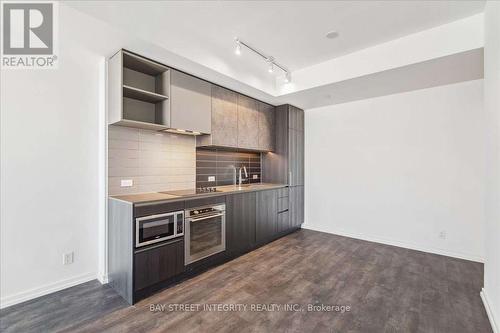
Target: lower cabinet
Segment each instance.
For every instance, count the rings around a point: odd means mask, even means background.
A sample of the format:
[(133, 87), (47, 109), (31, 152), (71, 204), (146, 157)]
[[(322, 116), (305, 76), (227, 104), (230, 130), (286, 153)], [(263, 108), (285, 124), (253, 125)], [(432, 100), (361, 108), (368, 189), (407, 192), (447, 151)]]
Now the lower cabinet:
[[(285, 231), (291, 228), (290, 220), (289, 215), (289, 210), (281, 212), (278, 213), (277, 222), (277, 232), (280, 233)], [(285, 198), (288, 199), (288, 198), (289, 197)]]
[(290, 186), (289, 189), (289, 209), (290, 227), (299, 227), (304, 221), (304, 186)]
[(249, 193), (241, 193), (227, 196), (226, 201), (226, 252), (230, 255), (246, 252), (254, 247), (256, 238), (256, 192)]
[(184, 243), (183, 239), (179, 239), (164, 243), (163, 243), (146, 248), (136, 250), (134, 256), (134, 290), (136, 291), (166, 280), (183, 272), (184, 270)]
[(278, 210), (278, 190), (269, 190), (257, 192), (256, 223), (256, 242), (260, 243), (273, 238), (278, 232), (277, 228)]

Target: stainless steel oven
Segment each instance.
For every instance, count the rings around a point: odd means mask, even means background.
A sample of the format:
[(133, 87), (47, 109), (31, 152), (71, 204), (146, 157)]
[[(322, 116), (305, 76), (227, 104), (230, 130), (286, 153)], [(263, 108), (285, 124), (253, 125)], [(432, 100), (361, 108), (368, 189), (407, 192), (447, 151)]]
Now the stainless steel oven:
[(185, 211), (185, 263), (188, 264), (226, 250), (225, 227), (225, 204), (219, 204), (217, 205), (200, 207), (190, 209)]
[(174, 238), (184, 235), (184, 211), (176, 211), (178, 212), (173, 212), (148, 216), (136, 218), (135, 223), (136, 233), (135, 237), (136, 237), (135, 243), (136, 247), (140, 247), (151, 244)]

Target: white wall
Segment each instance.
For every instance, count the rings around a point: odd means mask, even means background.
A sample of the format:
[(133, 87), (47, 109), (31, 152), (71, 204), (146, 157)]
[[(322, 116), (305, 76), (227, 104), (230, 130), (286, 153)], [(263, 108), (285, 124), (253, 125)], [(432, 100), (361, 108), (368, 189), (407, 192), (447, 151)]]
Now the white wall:
[[(462, 83), (314, 109), (305, 110), (306, 123), (305, 154), (306, 166), (306, 216), (305, 227), (322, 231), (432, 252), (481, 261), (484, 257), (483, 177), (484, 173), (483, 148), (484, 117), (483, 112), (483, 80), (476, 80)], [(442, 230), (447, 234), (444, 240), (437, 236)]]
[(486, 177), (485, 182), (486, 212), (485, 216), (486, 222), (485, 232), (486, 236), (485, 279), (484, 289), (482, 295), (491, 321), (497, 328), (496, 332), (500, 332), (500, 2), (494, 1), (488, 1), (485, 8), (485, 67), (484, 90), (485, 111), (488, 127), (487, 126)]

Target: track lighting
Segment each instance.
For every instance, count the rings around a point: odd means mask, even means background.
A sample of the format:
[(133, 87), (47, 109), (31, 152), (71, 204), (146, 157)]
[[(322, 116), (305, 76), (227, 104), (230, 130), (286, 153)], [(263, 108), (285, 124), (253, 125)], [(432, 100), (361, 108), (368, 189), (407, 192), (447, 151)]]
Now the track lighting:
[(268, 60), (268, 71), (269, 73), (273, 73), (274, 71), (274, 66), (272, 60)]
[(291, 74), (290, 72), (286, 72), (284, 82), (286, 83), (290, 83), (291, 81)]
[(236, 45), (235, 54), (237, 55), (241, 55), (241, 44), (239, 40), (237, 38), (236, 40)]
[(285, 74), (285, 83), (291, 82), (291, 75), (288, 69), (282, 65), (276, 62), (274, 58), (265, 54), (257, 49), (249, 45), (238, 38), (235, 38), (236, 47), (235, 50), (235, 54), (240, 56), (241, 52), (241, 47), (243, 46), (255, 53), (265, 60), (268, 64), (268, 73), (274, 73), (274, 68), (276, 67), (282, 70)]

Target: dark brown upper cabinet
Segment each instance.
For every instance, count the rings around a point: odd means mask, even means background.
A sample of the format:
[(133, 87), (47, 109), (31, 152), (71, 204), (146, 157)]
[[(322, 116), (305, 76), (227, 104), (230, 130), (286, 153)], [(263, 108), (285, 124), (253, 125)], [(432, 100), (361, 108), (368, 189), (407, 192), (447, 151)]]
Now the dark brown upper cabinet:
[(304, 186), (304, 111), (290, 105), (283, 105), (276, 107), (275, 124), (275, 149), (273, 154), (263, 154), (262, 159), (262, 173), (264, 182), (284, 183), (290, 186)]

